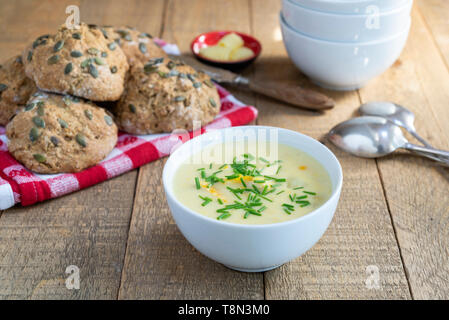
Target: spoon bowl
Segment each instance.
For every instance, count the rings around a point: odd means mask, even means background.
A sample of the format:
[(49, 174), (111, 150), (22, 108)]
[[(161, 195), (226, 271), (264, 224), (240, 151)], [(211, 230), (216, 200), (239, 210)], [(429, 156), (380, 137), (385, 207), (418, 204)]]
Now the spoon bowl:
[(392, 102), (382, 101), (374, 101), (363, 104), (359, 107), (359, 113), (363, 116), (376, 116), (384, 118), (405, 129), (415, 137), (420, 142), (427, 147), (431, 147), (432, 146), (421, 137), (417, 133), (414, 125), (415, 115), (411, 111), (406, 108), (402, 106)]
[(400, 148), (408, 150), (420, 155), (440, 162), (447, 166), (449, 163), (449, 152), (415, 145), (408, 142), (404, 136), (399, 126), (384, 118), (372, 116), (363, 116), (345, 121), (332, 128), (328, 134), (328, 139), (339, 148), (358, 157), (373, 158), (381, 157), (389, 154)]
[(370, 116), (365, 116), (351, 119), (341, 123), (333, 128), (328, 135), (329, 139), (338, 147), (347, 152), (360, 157), (371, 158), (381, 157), (387, 155), (404, 146), (407, 142), (400, 128), (387, 120), (383, 118)]

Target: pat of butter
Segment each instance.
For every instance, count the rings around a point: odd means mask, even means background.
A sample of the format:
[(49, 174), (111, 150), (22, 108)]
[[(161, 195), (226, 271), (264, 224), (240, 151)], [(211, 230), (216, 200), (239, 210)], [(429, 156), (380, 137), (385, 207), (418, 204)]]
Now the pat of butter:
[(230, 55), (230, 60), (234, 60), (233, 61), (246, 59), (252, 57), (254, 54), (252, 50), (246, 47), (242, 47), (232, 51)]
[(231, 49), (231, 51), (241, 47), (243, 47), (244, 43), (243, 39), (238, 35), (234, 33), (229, 33), (219, 40), (218, 45), (222, 47), (226, 47)]
[(223, 61), (229, 60), (231, 51), (231, 49), (226, 47), (216, 46), (211, 46), (203, 48), (200, 51), (200, 55), (213, 60), (225, 60)]
[(244, 41), (240, 36), (235, 33), (230, 33), (221, 38), (220, 40), (216, 45), (207, 47), (200, 49), (200, 55), (206, 58), (219, 61), (234, 61), (241, 60), (249, 58), (254, 55), (252, 50), (244, 46)]

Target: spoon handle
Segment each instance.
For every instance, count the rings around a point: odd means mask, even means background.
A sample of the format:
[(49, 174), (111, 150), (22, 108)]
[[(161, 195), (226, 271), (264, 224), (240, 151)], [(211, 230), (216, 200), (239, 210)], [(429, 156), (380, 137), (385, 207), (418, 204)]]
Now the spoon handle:
[[(416, 130), (408, 129), (406, 130), (413, 136), (426, 147), (431, 148), (433, 148), (429, 143), (416, 132)], [(417, 152), (417, 153), (424, 156), (436, 161), (441, 162), (441, 157), (439, 156), (432, 156), (428, 154), (424, 153), (424, 154), (418, 151)], [(447, 163), (445, 162), (442, 163)], [(444, 159), (442, 160), (444, 161)]]
[(420, 142), (425, 146), (429, 148), (432, 148), (432, 146), (423, 138), (414, 130), (406, 130), (412, 135)]
[(407, 143), (404, 147), (405, 149), (416, 152), (416, 153), (421, 155), (427, 157), (444, 164), (449, 167), (449, 152), (447, 151), (432, 148), (419, 146), (409, 143)]

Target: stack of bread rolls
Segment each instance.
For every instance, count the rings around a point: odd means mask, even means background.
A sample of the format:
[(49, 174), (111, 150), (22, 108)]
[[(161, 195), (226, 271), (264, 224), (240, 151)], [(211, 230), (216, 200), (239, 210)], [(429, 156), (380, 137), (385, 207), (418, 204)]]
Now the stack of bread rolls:
[(113, 149), (117, 141), (118, 129), (133, 134), (148, 134), (173, 131), (178, 128), (192, 130), (194, 121), (200, 121), (203, 125), (213, 120), (220, 110), (220, 99), (216, 88), (209, 77), (178, 60), (170, 59), (149, 34), (132, 28), (90, 25), (82, 23), (79, 28), (69, 29), (63, 24), (55, 34), (40, 36), (27, 46), (21, 55), (10, 58), (0, 66), (0, 125), (6, 126), (6, 134), (9, 140), (8, 148), (10, 153), (28, 169), (40, 173), (78, 172), (103, 160)]

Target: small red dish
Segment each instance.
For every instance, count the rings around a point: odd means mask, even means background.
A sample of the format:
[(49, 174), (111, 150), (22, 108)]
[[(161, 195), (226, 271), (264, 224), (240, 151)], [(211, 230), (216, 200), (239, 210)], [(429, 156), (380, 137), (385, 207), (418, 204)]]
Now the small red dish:
[[(242, 69), (250, 64), (260, 55), (262, 48), (261, 44), (258, 40), (251, 36), (246, 34), (234, 31), (210, 31), (212, 32), (203, 33), (199, 35), (193, 40), (191, 44), (191, 48), (192, 52), (197, 59), (207, 64), (227, 69), (234, 70)], [(252, 57), (245, 59), (233, 61), (226, 61), (214, 60), (204, 57), (199, 54), (201, 48), (214, 45), (218, 43), (220, 39), (230, 33), (234, 33), (238, 34), (242, 38), (244, 42), (244, 46), (252, 50), (254, 54)]]

